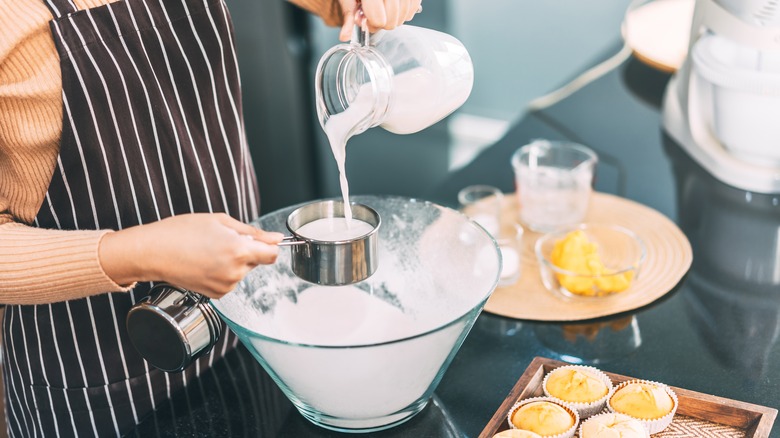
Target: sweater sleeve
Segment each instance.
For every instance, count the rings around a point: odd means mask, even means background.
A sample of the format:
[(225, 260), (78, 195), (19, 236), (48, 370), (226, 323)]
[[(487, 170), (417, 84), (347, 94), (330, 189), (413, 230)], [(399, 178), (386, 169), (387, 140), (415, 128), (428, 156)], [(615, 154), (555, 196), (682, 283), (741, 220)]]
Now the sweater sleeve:
[(98, 253), (100, 241), (109, 230), (68, 231), (39, 229), (12, 222), (0, 225), (0, 304), (42, 304), (80, 298), (110, 291), (127, 291), (135, 285), (124, 287), (118, 285), (107, 276), (100, 265)]
[(340, 26), (343, 22), (343, 14), (338, 0), (290, 0), (290, 2), (305, 10), (320, 16), (325, 24), (332, 27)]
[[(41, 229), (30, 226), (44, 198), (59, 151), (59, 139), (61, 132), (62, 105), (59, 62), (48, 25), (51, 15), (43, 2), (0, 2), (0, 304), (40, 304), (78, 298), (103, 292), (128, 290), (114, 283), (101, 268), (98, 255), (100, 240), (108, 231), (65, 231)], [(79, 4), (102, 4), (109, 0), (78, 0)]]

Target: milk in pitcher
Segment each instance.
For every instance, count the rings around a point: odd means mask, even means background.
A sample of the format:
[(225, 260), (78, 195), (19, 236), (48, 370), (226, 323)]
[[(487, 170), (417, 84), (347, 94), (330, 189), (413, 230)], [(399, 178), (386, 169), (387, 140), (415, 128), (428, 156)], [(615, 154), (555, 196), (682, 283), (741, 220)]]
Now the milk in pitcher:
[[(350, 220), (349, 190), (345, 167), (347, 139), (372, 127), (379, 126), (393, 133), (408, 134), (420, 131), (439, 121), (460, 107), (468, 97), (473, 85), (473, 66), (469, 55), (464, 46), (451, 35), (415, 26), (404, 25), (392, 31), (380, 31), (367, 38), (356, 38), (349, 44), (339, 44), (325, 53), (318, 64), (315, 82), (318, 116), (328, 139), (339, 169), (341, 189), (345, 207), (345, 217)], [(366, 35), (357, 28), (354, 35)]]

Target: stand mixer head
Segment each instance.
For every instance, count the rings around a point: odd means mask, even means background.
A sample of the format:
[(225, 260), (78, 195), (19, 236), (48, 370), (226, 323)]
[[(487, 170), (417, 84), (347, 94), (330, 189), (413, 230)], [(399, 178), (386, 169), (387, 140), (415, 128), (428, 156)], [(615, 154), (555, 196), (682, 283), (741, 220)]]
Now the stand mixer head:
[(687, 58), (670, 82), (664, 100), (663, 122), (666, 130), (692, 157), (717, 178), (730, 185), (746, 190), (764, 193), (780, 193), (780, 124), (776, 118), (780, 113), (780, 11), (777, 0), (696, 0)]

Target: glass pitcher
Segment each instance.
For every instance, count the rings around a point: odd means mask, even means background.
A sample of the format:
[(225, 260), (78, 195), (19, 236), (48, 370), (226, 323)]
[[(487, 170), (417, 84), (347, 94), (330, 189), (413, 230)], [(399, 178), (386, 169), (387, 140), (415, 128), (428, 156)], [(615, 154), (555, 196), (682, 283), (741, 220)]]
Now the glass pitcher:
[(429, 29), (408, 25), (403, 25), (391, 31), (379, 31), (370, 35), (359, 10), (356, 23), (364, 22), (362, 27), (356, 27), (350, 44), (340, 44), (327, 51), (319, 61), (315, 78), (317, 109), (320, 123), (326, 132), (339, 131), (344, 139), (359, 134), (377, 125), (396, 134), (411, 134), (426, 128), (439, 121), (461, 106), (469, 96), (473, 83), (473, 66), (470, 56), (462, 43), (451, 35)]

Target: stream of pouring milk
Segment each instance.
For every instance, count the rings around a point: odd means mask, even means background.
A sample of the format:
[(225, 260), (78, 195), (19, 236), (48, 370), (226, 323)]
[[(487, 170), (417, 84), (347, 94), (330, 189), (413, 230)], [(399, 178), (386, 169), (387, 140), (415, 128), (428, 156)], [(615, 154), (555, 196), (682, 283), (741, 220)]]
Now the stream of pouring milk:
[(344, 205), (344, 215), (347, 226), (351, 226), (352, 210), (349, 200), (349, 188), (345, 168), (347, 140), (353, 135), (353, 129), (361, 123), (373, 110), (373, 95), (370, 84), (361, 87), (355, 99), (345, 111), (331, 116), (325, 124), (325, 131), (338, 167), (342, 194)]
[[(402, 134), (414, 133), (423, 129), (438, 121), (460, 105), (470, 91), (470, 87), (462, 87), (450, 91), (448, 100), (442, 101), (440, 87), (444, 86), (438, 83), (432, 72), (426, 68), (418, 67), (393, 76), (392, 100), (381, 126), (391, 132)], [(353, 130), (374, 112), (374, 94), (372, 84), (368, 83), (362, 86), (353, 100), (345, 111), (331, 116), (327, 121), (324, 128), (339, 170), (341, 191), (345, 207), (345, 215), (348, 225), (352, 217), (351, 207), (349, 203), (349, 189), (345, 167), (347, 140), (354, 134)]]

